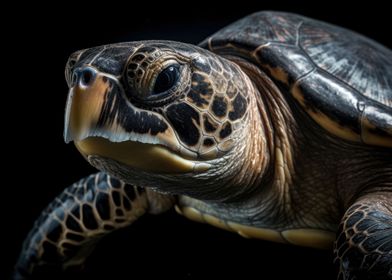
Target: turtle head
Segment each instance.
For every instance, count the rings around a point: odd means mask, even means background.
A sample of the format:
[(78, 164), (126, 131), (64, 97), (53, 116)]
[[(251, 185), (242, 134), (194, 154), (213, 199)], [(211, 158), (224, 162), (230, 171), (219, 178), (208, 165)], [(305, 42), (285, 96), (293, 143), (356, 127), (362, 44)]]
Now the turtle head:
[(64, 138), (66, 142), (73, 141), (80, 152), (95, 166), (124, 180), (141, 184), (144, 179), (151, 186), (159, 188), (167, 180), (169, 185), (180, 178), (206, 178), (212, 174), (218, 175), (218, 170), (224, 170), (222, 164), (228, 165), (226, 160), (233, 159), (231, 154), (238, 154), (235, 148), (241, 140), (246, 122), (249, 99), (247, 88), (250, 83), (237, 65), (197, 47), (181, 43), (165, 41), (142, 41), (103, 46), (76, 52), (69, 57), (65, 72), (67, 82), (70, 88), (66, 110)]

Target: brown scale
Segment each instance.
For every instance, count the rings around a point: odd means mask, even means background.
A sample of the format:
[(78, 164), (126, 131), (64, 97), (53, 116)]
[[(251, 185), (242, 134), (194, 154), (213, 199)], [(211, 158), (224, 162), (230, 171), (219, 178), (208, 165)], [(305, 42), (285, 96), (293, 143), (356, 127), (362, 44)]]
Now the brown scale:
[(225, 97), (224, 96), (220, 96), (216, 95), (215, 96), (211, 105), (210, 106), (210, 112), (212, 112), (214, 116), (221, 120), (225, 119), (227, 114), (228, 108), (228, 103)]
[(219, 124), (212, 119), (210, 117), (208, 113), (204, 113), (203, 116), (203, 123), (204, 127), (203, 131), (207, 134), (209, 134), (213, 133), (218, 129), (219, 125)]
[(187, 95), (187, 101), (193, 104), (201, 109), (207, 109), (210, 103), (211, 99), (213, 95), (213, 89), (211, 84), (208, 80), (206, 76), (197, 72), (192, 74), (192, 78), (191, 87)]

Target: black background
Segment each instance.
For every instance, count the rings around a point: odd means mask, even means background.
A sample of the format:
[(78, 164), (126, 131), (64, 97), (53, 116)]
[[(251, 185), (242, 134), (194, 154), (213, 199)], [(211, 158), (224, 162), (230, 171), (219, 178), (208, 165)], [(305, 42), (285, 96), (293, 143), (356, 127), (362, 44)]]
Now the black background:
[[(158, 5), (146, 0), (144, 4), (92, 3), (90, 7), (74, 4), (60, 6), (42, 5), (21, 6), (9, 13), (13, 19), (2, 24), (7, 36), (3, 43), (8, 50), (3, 53), (3, 61), (7, 61), (2, 77), (3, 85), (2, 120), (3, 156), (2, 209), (3, 257), (1, 273), (8, 277), (19, 251), (23, 240), (39, 213), (64, 187), (95, 171), (83, 159), (72, 145), (65, 145), (62, 138), (64, 108), (67, 92), (63, 71), (68, 55), (73, 51), (102, 44), (145, 39), (165, 39), (196, 43), (225, 25), (250, 13), (260, 10), (285, 10), (327, 21), (358, 31), (388, 46), (392, 47), (390, 16), (387, 7), (371, 3), (342, 7), (339, 2), (316, 1), (312, 4), (296, 1), (285, 3), (277, 0), (275, 4), (265, 1), (252, 4), (241, 1), (237, 3), (216, 4), (214, 9), (211, 3), (184, 1), (180, 4), (168, 1)], [(256, 240), (248, 240), (206, 225), (193, 223), (171, 212), (161, 216), (147, 216), (128, 229), (122, 230), (104, 239), (88, 261), (86, 271), (79, 275), (71, 274), (62, 277), (75, 279), (81, 276), (85, 278), (133, 279), (155, 277), (178, 279), (204, 279), (210, 276), (221, 278), (233, 277), (237, 278), (282, 279), (289, 277), (303, 279), (334, 279), (334, 268), (332, 264), (332, 253)]]

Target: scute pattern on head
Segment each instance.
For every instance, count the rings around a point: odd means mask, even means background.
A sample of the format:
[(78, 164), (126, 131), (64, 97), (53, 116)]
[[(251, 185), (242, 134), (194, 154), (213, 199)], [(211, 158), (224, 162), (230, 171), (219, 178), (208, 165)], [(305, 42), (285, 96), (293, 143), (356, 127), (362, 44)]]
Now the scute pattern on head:
[[(242, 118), (246, 117), (248, 103), (247, 99), (248, 89), (251, 84), (248, 78), (235, 63), (200, 48), (182, 43), (166, 41), (143, 41), (114, 45), (110, 45), (93, 48), (76, 53), (70, 58), (66, 72), (67, 76), (77, 75), (86, 67), (93, 67), (103, 78), (107, 88), (105, 92), (97, 96), (103, 96), (102, 108), (93, 109), (100, 113), (95, 127), (100, 131), (110, 129), (124, 133), (131, 133), (137, 142), (146, 140), (150, 143), (165, 143), (153, 139), (161, 133), (161, 139), (168, 139), (175, 135), (177, 139), (170, 140), (176, 151), (184, 151), (184, 155), (204, 159), (212, 159), (222, 156), (232, 148), (232, 137), (239, 137)], [(156, 87), (159, 77), (166, 85)], [(128, 140), (125, 134), (119, 141)], [(100, 132), (98, 136), (106, 134)]]
[(167, 117), (170, 122), (179, 136), (182, 142), (186, 144), (190, 147), (195, 146), (199, 142), (200, 136), (200, 130), (199, 132), (200, 124), (200, 117), (198, 112), (186, 103), (178, 103), (169, 106), (165, 111)]
[(196, 72), (192, 74), (191, 88), (187, 95), (187, 101), (194, 104), (195, 105), (201, 109), (207, 109), (214, 92), (212, 85), (208, 80), (207, 76), (201, 74)]
[[(203, 56), (196, 56), (191, 62), (192, 69), (191, 86), (184, 101), (197, 111), (200, 115), (200, 126), (198, 122), (198, 128), (201, 132), (200, 139), (196, 145), (197, 151), (202, 158), (209, 157), (213, 154), (217, 155), (224, 152), (220, 150), (219, 143), (229, 140), (235, 130), (233, 122), (237, 122), (245, 116), (248, 104), (243, 94), (246, 94), (246, 86), (243, 80), (246, 80), (245, 76), (237, 66), (231, 62), (208, 53), (203, 53)], [(230, 145), (220, 145), (225, 146), (228, 150)], [(196, 125), (194, 121), (193, 125)]]
[[(206, 155), (211, 158), (211, 154), (217, 155), (224, 152), (219, 150), (218, 144), (230, 138), (234, 130), (231, 122), (239, 121), (245, 114), (247, 107), (247, 101), (243, 95), (246, 94), (246, 86), (243, 80), (244, 75), (238, 66), (227, 60), (193, 46), (172, 48), (168, 45), (151, 43), (148, 47), (144, 45), (136, 50), (127, 61), (126, 77), (130, 82), (131, 87), (140, 91), (148, 90), (148, 81), (151, 75), (148, 69), (158, 71), (164, 67), (155, 64), (172, 59), (176, 60), (185, 68), (182, 73), (180, 86), (174, 88), (175, 94), (157, 105), (158, 111), (166, 118), (177, 134), (180, 141), (189, 150), (196, 153), (203, 159)], [(137, 107), (150, 109), (146, 102), (130, 98)], [(128, 92), (131, 96), (134, 92)]]

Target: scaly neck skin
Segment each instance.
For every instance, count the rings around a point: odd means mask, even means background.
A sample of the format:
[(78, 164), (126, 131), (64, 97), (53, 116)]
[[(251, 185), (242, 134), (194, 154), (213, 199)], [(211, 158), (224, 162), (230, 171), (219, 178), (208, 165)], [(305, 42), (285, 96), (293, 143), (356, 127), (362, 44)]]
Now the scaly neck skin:
[[(248, 123), (241, 142), (237, 142), (237, 149), (226, 163), (237, 162), (237, 165), (229, 164), (221, 165), (222, 175), (210, 186), (216, 191), (217, 185), (219, 195), (228, 194), (223, 201), (211, 200), (198, 201), (183, 197), (180, 202), (184, 205), (196, 208), (200, 211), (224, 220), (262, 228), (275, 229), (279, 231), (296, 228), (308, 228), (319, 229), (335, 232), (342, 215), (357, 196), (368, 191), (377, 191), (378, 188), (391, 190), (392, 168), (392, 151), (346, 142), (328, 134), (308, 117), (294, 102), (289, 104), (288, 92), (281, 91), (267, 76), (251, 63), (235, 58), (230, 59), (239, 64), (252, 82), (248, 87), (251, 100)], [(224, 178), (222, 185), (219, 178)]]
[[(240, 170), (227, 170), (236, 174), (232, 183), (228, 182), (231, 189), (238, 189), (242, 191), (232, 196), (224, 202), (208, 203), (186, 201), (189, 204), (193, 204), (196, 208), (203, 209), (209, 214), (243, 224), (269, 228), (282, 229), (293, 227), (313, 227), (333, 230), (339, 217), (336, 190), (333, 186), (333, 176), (329, 176), (328, 167), (324, 168), (318, 159), (319, 155), (314, 152), (318, 149), (318, 144), (312, 144), (308, 151), (307, 137), (299, 127), (291, 109), (283, 95), (271, 80), (253, 64), (237, 59), (233, 59), (244, 71), (253, 83), (249, 93), (253, 103), (250, 108), (250, 119), (244, 143), (245, 150), (240, 154), (241, 166)], [(318, 189), (322, 192), (320, 196)]]
[[(254, 138), (249, 140), (248, 149), (245, 153), (248, 161), (259, 161), (259, 165), (250, 165), (244, 164), (242, 173), (257, 178), (253, 182), (254, 186), (248, 186), (244, 190), (250, 189), (255, 191), (252, 195), (242, 199), (232, 200), (239, 202), (223, 205), (216, 205), (211, 212), (212, 215), (227, 216), (232, 220), (242, 223), (281, 230), (291, 228), (314, 228), (335, 231), (342, 215), (349, 205), (362, 193), (374, 191), (378, 188), (391, 190), (392, 168), (391, 151), (353, 143), (349, 143), (329, 135), (312, 121), (294, 104), (289, 103), (287, 96), (262, 72), (252, 64), (239, 59), (235, 60), (254, 83), (253, 98), (258, 104), (258, 111), (253, 110), (251, 129), (248, 133)], [(232, 214), (238, 212), (238, 217)], [(215, 210), (223, 208), (227, 210)]]
[[(236, 58), (231, 58), (235, 63), (239, 64), (251, 81), (248, 88), (251, 102), (249, 106), (249, 119), (247, 129), (244, 133), (244, 139), (236, 145), (245, 149), (241, 153), (237, 152), (240, 156), (234, 160), (241, 160), (241, 166), (239, 170), (231, 171), (236, 175), (230, 183), (230, 188), (242, 190), (237, 194), (227, 199), (225, 205), (216, 205), (215, 209), (230, 209), (234, 208), (241, 209), (245, 212), (252, 212), (255, 216), (261, 213), (278, 224), (282, 212), (288, 212), (291, 202), (289, 190), (294, 172), (294, 164), (295, 134), (297, 130), (297, 126), (287, 103), (271, 80), (254, 65)], [(225, 215), (220, 210), (218, 215)], [(238, 218), (243, 221), (243, 216)]]
[(242, 121), (244, 123), (243, 128), (238, 129), (233, 150), (221, 160), (218, 161), (217, 168), (220, 170), (219, 175), (215, 180), (213, 188), (219, 191), (219, 197), (209, 200), (227, 203), (242, 201), (252, 197), (260, 191), (260, 186), (264, 180), (268, 177), (268, 168), (270, 164), (271, 156), (271, 138), (272, 133), (266, 112), (260, 110), (260, 106), (265, 106), (258, 97), (259, 93), (257, 89), (250, 79), (246, 75), (246, 84), (247, 84), (249, 100), (247, 117)]

